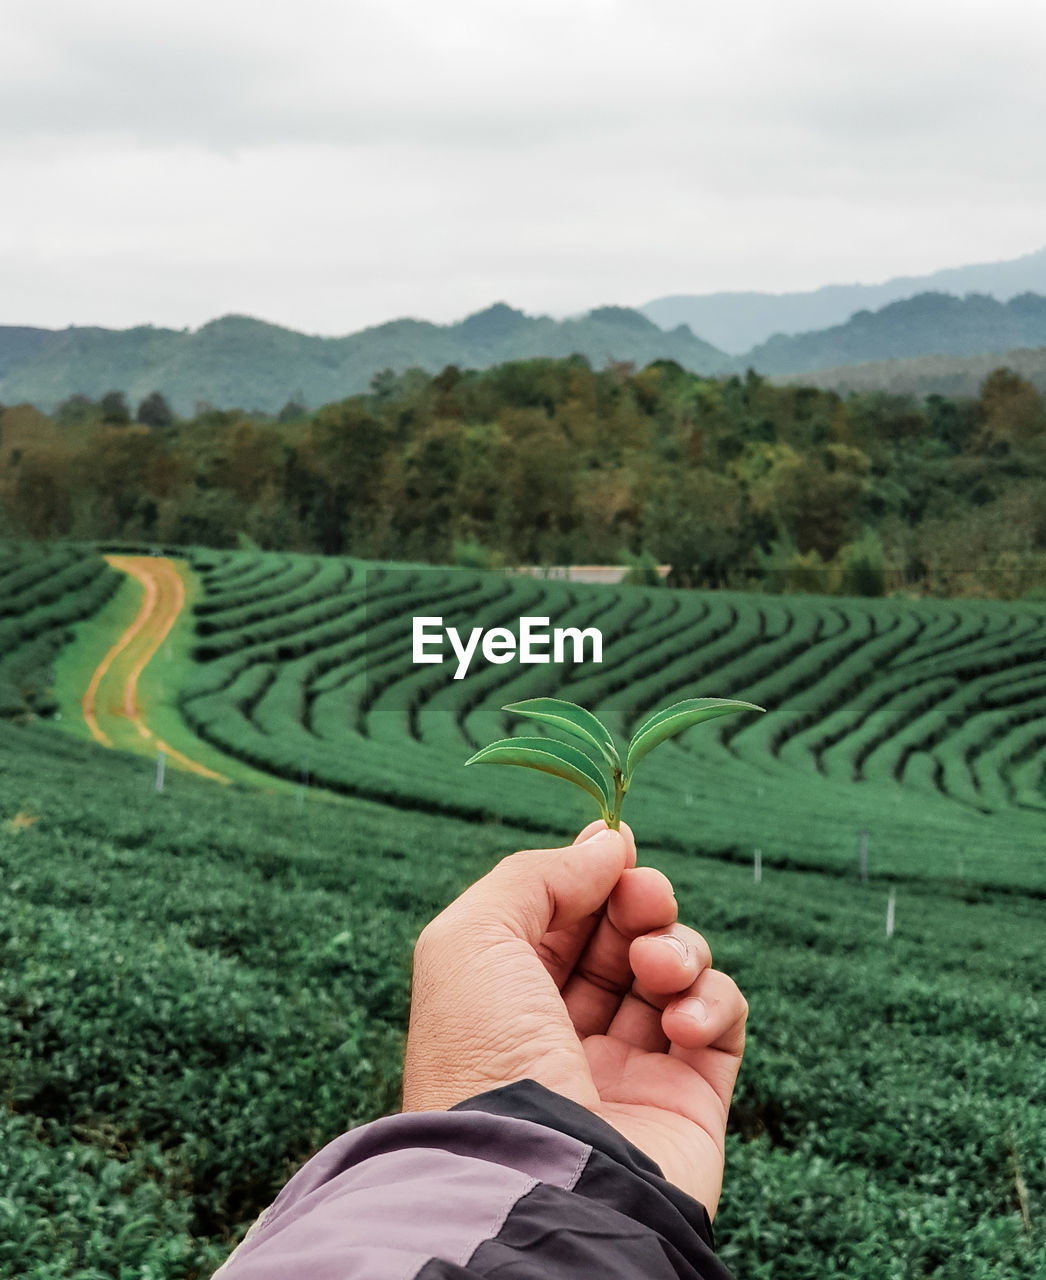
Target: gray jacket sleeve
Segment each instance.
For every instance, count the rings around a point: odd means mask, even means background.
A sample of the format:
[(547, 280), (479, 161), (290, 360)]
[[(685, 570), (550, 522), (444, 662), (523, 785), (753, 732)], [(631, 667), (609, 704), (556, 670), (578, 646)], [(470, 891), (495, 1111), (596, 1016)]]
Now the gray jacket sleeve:
[(709, 1219), (702, 1206), (661, 1177), (655, 1164), (589, 1111), (528, 1080), (471, 1099), (448, 1112), (410, 1113), (381, 1119), (334, 1140), (298, 1171), (218, 1274), (220, 1280), (461, 1280), (497, 1276), (499, 1280), (574, 1280), (589, 1276), (607, 1280), (731, 1280), (715, 1256)]

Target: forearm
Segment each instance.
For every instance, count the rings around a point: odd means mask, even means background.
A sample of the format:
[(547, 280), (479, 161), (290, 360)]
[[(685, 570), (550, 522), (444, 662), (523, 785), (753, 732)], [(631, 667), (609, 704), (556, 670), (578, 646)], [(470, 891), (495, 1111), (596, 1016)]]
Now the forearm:
[(301, 1169), (220, 1274), (222, 1280), (282, 1280), (300, 1274), (315, 1280), (433, 1280), (496, 1275), (505, 1279), (576, 1280), (577, 1276), (655, 1280), (729, 1280), (729, 1274), (714, 1257), (710, 1225), (703, 1207), (659, 1176), (656, 1166), (593, 1114), (527, 1080), (470, 1100), (449, 1112), (418, 1112), (383, 1119), (337, 1139)]

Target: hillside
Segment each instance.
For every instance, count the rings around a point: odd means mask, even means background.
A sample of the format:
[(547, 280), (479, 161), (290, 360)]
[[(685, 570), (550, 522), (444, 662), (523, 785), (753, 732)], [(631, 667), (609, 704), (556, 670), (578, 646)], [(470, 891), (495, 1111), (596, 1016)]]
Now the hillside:
[(842, 401), (830, 391), (782, 386), (756, 376), (709, 380), (664, 361), (631, 373), (621, 368), (595, 370), (581, 358), (505, 363), (488, 370), (381, 377), (374, 391), (277, 424), (242, 413), (209, 411), (161, 428), (108, 422), (101, 404), (76, 404), (53, 420), (26, 405), (0, 411), (0, 530), (13, 537), (234, 546), (247, 540), (263, 548), (466, 565), (669, 564), (672, 585), (806, 590), (845, 595), (908, 591), (1014, 599), (1046, 590), (1046, 534), (1041, 517), (1046, 489), (1046, 407), (1036, 388), (1006, 369), (992, 372), (976, 399), (924, 401), (864, 393)]
[(833, 284), (809, 291), (778, 293), (739, 291), (672, 295), (655, 299), (637, 309), (667, 330), (683, 323), (728, 353), (744, 353), (777, 333), (794, 334), (841, 324), (860, 309), (874, 309), (923, 292), (946, 292), (960, 296), (971, 292), (984, 293), (1004, 301), (1027, 291), (1046, 293), (1046, 248), (1012, 260), (948, 268), (928, 275), (896, 277), (877, 284)]
[(894, 395), (921, 398), (934, 395), (956, 398), (975, 398), (987, 377), (997, 368), (1006, 367), (1033, 385), (1041, 392), (1046, 393), (1046, 347), (1017, 349), (966, 356), (948, 355), (928, 355), (911, 358), (843, 365), (788, 375), (780, 375), (777, 380), (789, 384), (812, 385), (844, 396), (854, 393), (884, 392)]
[(115, 388), (124, 391), (132, 405), (152, 391), (159, 390), (179, 415), (188, 416), (200, 402), (276, 413), (291, 399), (314, 407), (366, 391), (377, 371), (418, 368), (434, 374), (450, 364), (482, 369), (506, 360), (583, 354), (600, 368), (610, 360), (642, 364), (668, 357), (691, 369), (711, 374), (732, 368), (733, 361), (682, 326), (667, 334), (638, 312), (616, 307), (602, 307), (581, 318), (562, 321), (530, 316), (500, 303), (454, 324), (443, 326), (407, 318), (339, 338), (310, 336), (244, 316), (225, 316), (193, 332), (143, 327), (125, 331), (73, 327), (59, 332), (0, 326), (0, 402), (11, 404), (27, 401), (47, 411), (74, 393), (96, 398)]
[[(870, 311), (859, 311), (844, 324), (799, 334), (779, 334), (739, 357), (729, 357), (682, 326), (666, 334), (638, 311), (604, 306), (580, 318), (561, 321), (529, 315), (500, 303), (448, 327), (405, 318), (340, 338), (313, 337), (247, 317), (227, 315), (193, 332), (142, 327), (125, 331), (75, 327), (60, 331), (0, 326), (0, 403), (29, 402), (49, 412), (74, 393), (97, 399), (112, 389), (123, 390), (132, 408), (152, 391), (159, 390), (180, 416), (189, 416), (204, 407), (239, 408), (273, 414), (293, 400), (312, 408), (367, 391), (378, 372), (418, 369), (434, 375), (448, 366), (484, 370), (507, 361), (584, 355), (596, 369), (617, 361), (641, 366), (665, 358), (703, 376), (754, 370), (775, 377), (867, 365), (851, 385), (862, 389), (891, 389), (910, 386), (908, 370), (896, 370), (883, 362), (938, 356), (964, 357), (1046, 346), (1046, 297), (1026, 292), (1004, 303), (982, 293), (959, 297), (941, 293), (926, 293)], [(973, 395), (987, 372), (1012, 361), (995, 353), (970, 367), (982, 372), (951, 383), (949, 369), (925, 386), (936, 392)], [(851, 384), (844, 374), (824, 385), (843, 389)]]
[(1046, 345), (1046, 298), (1027, 292), (1004, 304), (984, 294), (971, 294), (961, 299), (942, 293), (926, 293), (888, 305), (875, 312), (859, 311), (844, 324), (823, 330), (790, 336), (779, 334), (748, 352), (743, 361), (765, 375), (801, 373), (839, 365), (917, 357), (924, 355), (970, 355)]

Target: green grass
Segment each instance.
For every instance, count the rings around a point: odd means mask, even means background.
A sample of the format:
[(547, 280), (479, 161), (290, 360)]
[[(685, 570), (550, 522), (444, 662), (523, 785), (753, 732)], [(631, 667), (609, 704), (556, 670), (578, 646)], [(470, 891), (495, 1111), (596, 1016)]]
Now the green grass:
[[(116, 640), (134, 620), (141, 605), (143, 594), (140, 584), (129, 576), (110, 569), (119, 584), (103, 608), (96, 613), (75, 623), (71, 629), (70, 640), (63, 648), (54, 664), (53, 688), (64, 730), (82, 739), (94, 741), (82, 712), (82, 699), (93, 674)], [(129, 750), (133, 742), (129, 734), (126, 745)]]
[(193, 676), (195, 665), (192, 655), (196, 643), (192, 607), (199, 594), (198, 580), (186, 561), (174, 561), (186, 590), (186, 605), (157, 654), (145, 668), (139, 681), (139, 693), (146, 720), (156, 735), (194, 761), (231, 780), (273, 790), (288, 790), (290, 785), (286, 781), (253, 769), (243, 761), (218, 750), (192, 732), (180, 711), (178, 693)]

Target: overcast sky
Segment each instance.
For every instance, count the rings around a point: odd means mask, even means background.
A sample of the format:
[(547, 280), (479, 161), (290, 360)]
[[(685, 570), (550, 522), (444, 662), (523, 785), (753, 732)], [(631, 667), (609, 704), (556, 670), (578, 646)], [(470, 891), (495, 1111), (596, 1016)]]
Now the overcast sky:
[(446, 323), (501, 299), (532, 313), (568, 314), (606, 303), (638, 305), (664, 294), (728, 289), (793, 290), (1011, 258), (1046, 245), (1046, 175), (1042, 131), (1046, 115), (1046, 5), (1036, 0), (428, 0), (4, 0), (0, 7), (0, 323), (192, 326), (234, 311), (315, 333), (342, 334), (405, 314)]

